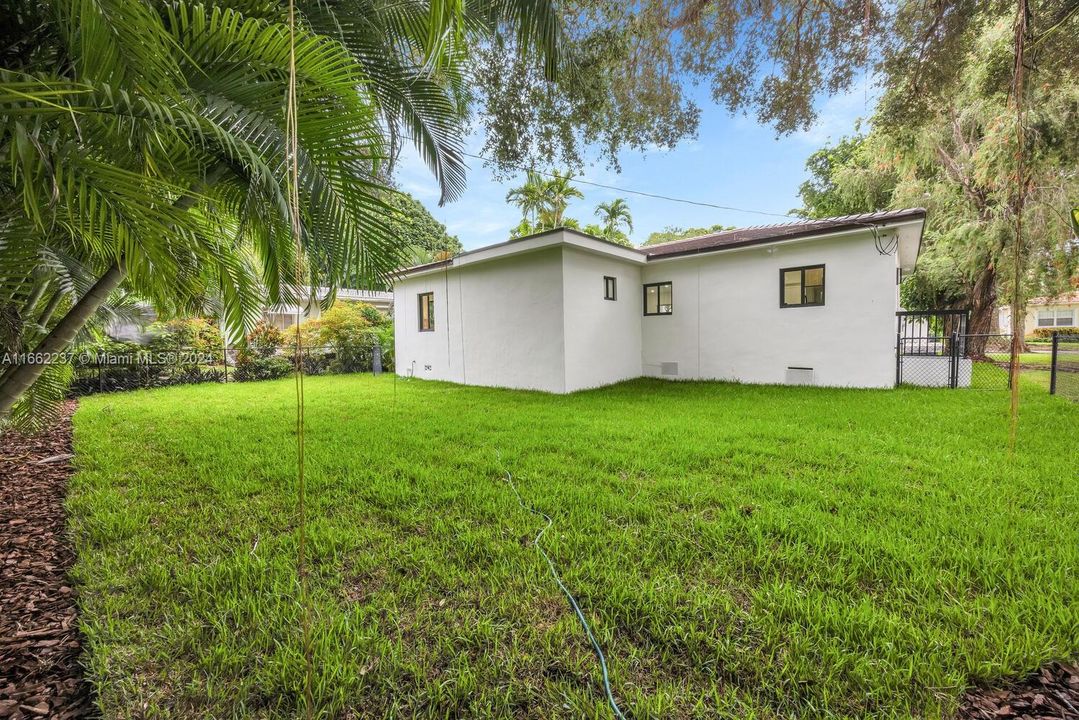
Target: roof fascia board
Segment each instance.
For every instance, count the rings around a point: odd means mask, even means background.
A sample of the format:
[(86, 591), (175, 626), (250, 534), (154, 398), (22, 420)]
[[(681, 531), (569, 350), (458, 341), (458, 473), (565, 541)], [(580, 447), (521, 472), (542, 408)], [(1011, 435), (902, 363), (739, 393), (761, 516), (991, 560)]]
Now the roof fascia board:
[(400, 273), (400, 279), (417, 277), (437, 273), (512, 256), (523, 255), (555, 247), (571, 247), (588, 253), (641, 265), (646, 262), (646, 256), (641, 252), (631, 248), (625, 248), (575, 232), (561, 232), (550, 231), (527, 238), (493, 245), (467, 252), (457, 256), (447, 263), (413, 271), (405, 270)]
[(854, 228), (823, 231), (819, 233), (783, 239), (766, 239), (732, 247), (719, 247), (698, 249), (662, 256), (649, 256), (648, 264), (687, 259), (703, 255), (755, 250), (765, 247), (771, 247), (838, 238), (863, 233), (870, 233), (873, 227), (883, 230), (924, 223), (924, 219), (913, 219), (862, 226)]

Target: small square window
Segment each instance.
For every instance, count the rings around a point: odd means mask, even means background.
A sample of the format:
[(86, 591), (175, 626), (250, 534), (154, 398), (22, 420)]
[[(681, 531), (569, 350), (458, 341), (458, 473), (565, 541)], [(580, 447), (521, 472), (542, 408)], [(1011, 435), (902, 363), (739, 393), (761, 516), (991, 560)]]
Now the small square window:
[(613, 301), (617, 299), (616, 277), (604, 276), (604, 299)]
[(653, 283), (644, 285), (644, 315), (668, 315), (673, 314), (673, 284), (669, 282)]
[(434, 330), (434, 310), (433, 291), (426, 293), (422, 293), (418, 295), (419, 312), (419, 331), (426, 332)]
[(1058, 310), (1056, 313), (1056, 326), (1069, 326), (1073, 325), (1073, 311), (1069, 309), (1067, 310)]
[(821, 265), (792, 268), (780, 269), (780, 307), (824, 306), (825, 302), (825, 266)]

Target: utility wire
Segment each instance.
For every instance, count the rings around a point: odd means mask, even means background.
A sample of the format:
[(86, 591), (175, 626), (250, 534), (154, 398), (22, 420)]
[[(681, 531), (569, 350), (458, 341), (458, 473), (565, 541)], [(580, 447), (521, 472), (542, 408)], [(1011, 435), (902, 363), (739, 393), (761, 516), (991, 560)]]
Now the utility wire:
[[(655, 199), (723, 210), (790, 219), (794, 216), (789, 213), (784, 214), (729, 206), (630, 189), (581, 179), (576, 177), (570, 177), (569, 181), (576, 184), (582, 184)], [(550, 177), (555, 177), (555, 173), (527, 167), (512, 163), (500, 163), (504, 165), (525, 172), (533, 172)], [(458, 152), (463, 156), (487, 162), (497, 162), (485, 156), (462, 150)], [(405, 139), (415, 141), (414, 137), (402, 135)]]
[[(655, 199), (736, 212), (748, 213), (774, 217), (791, 218), (791, 214), (787, 213), (783, 214), (771, 212), (728, 206), (653, 193), (629, 189), (581, 179), (576, 177), (570, 177), (570, 183), (582, 184)], [(503, 163), (511, 167), (523, 171), (531, 171), (554, 178), (555, 173), (532, 169), (509, 163)], [(493, 162), (489, 158), (479, 155), (462, 151), (462, 155), (487, 162)]]
[(540, 543), (544, 535), (553, 524), (552, 518), (523, 499), (514, 481), (511, 473), (503, 466), (500, 452), (496, 452), (500, 467), (520, 506), (527, 511), (544, 519), (546, 524), (533, 539), (533, 545), (547, 563), (550, 573), (560, 589), (567, 599), (586, 635), (598, 659), (601, 669), (604, 689), (607, 701), (615, 717), (619, 720), (626, 720), (615, 699), (611, 688), (606, 658), (598, 641), (595, 637), (575, 597), (563, 582), (552, 560)]

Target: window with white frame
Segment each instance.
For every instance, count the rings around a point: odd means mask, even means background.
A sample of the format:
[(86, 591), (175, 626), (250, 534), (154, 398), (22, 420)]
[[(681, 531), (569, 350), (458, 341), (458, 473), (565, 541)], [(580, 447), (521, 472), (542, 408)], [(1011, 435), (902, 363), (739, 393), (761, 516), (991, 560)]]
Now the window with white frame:
[(1037, 323), (1038, 327), (1069, 327), (1074, 325), (1074, 309), (1051, 309), (1049, 310), (1039, 310), (1037, 316)]

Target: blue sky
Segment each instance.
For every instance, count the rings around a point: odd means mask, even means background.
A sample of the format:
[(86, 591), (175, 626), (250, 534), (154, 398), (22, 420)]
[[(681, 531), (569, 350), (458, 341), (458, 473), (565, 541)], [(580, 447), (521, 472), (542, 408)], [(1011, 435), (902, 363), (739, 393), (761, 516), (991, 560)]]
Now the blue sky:
[[(809, 154), (826, 143), (853, 132), (857, 120), (872, 115), (873, 97), (860, 85), (849, 93), (820, 100), (818, 121), (810, 130), (777, 139), (773, 130), (745, 116), (733, 116), (701, 97), (703, 111), (697, 139), (685, 141), (672, 151), (624, 152), (620, 155), (621, 173), (609, 169), (601, 162), (586, 167), (580, 178), (604, 184), (716, 204), (782, 214), (800, 205), (796, 191), (805, 178), (804, 163)], [(468, 188), (459, 200), (438, 208), (438, 188), (428, 169), (412, 151), (404, 152), (397, 172), (401, 188), (416, 197), (469, 249), (506, 240), (521, 216), (518, 209), (505, 203), (505, 194), (522, 180), (521, 175), (498, 183), (481, 160), (469, 159)], [(585, 223), (594, 221), (594, 206), (619, 196), (626, 197), (634, 220), (633, 242), (638, 243), (667, 226), (756, 225), (783, 222), (783, 218), (686, 205), (581, 185), (585, 198), (571, 202), (566, 214)], [(477, 155), (483, 146), (480, 137), (472, 137), (465, 150)]]

